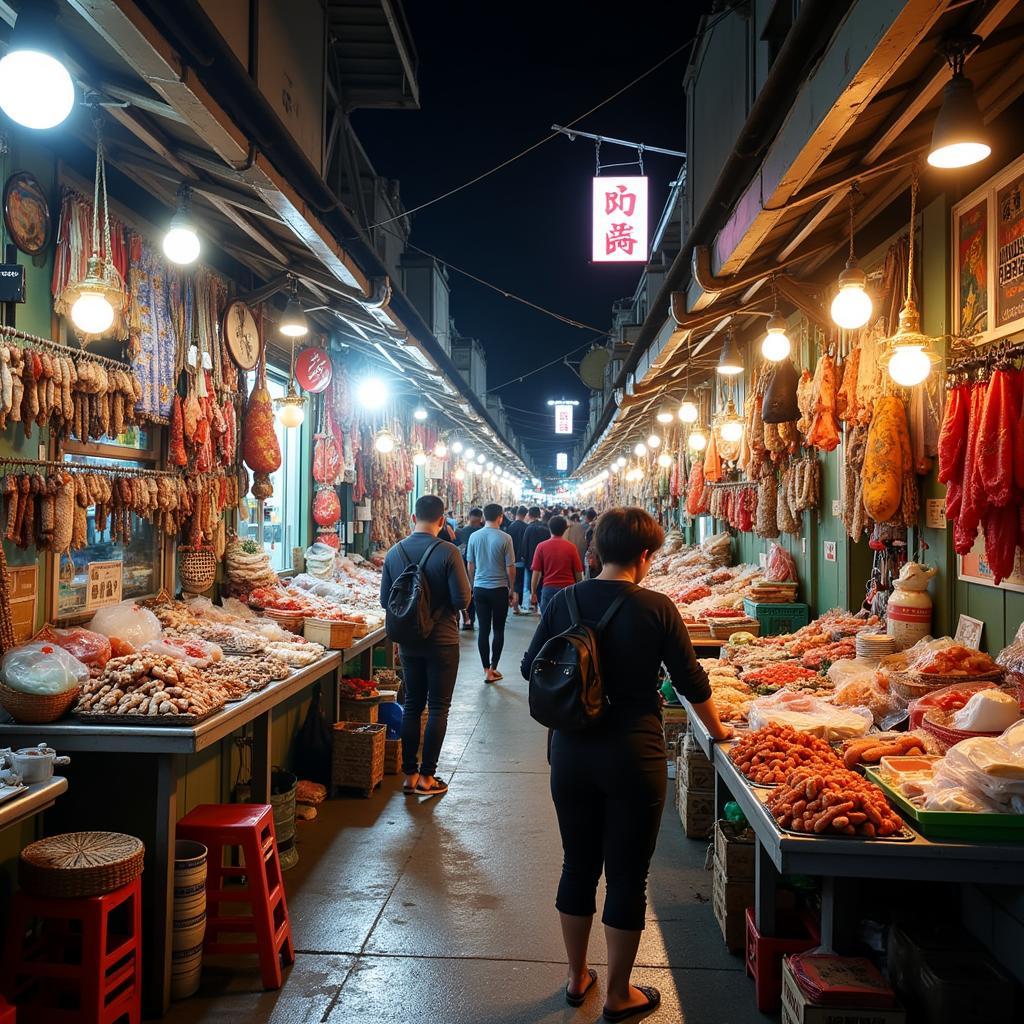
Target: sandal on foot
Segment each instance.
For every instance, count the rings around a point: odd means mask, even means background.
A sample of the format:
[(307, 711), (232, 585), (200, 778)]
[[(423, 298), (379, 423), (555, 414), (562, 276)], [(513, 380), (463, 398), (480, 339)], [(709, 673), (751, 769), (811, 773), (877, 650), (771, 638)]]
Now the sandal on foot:
[(571, 994), (567, 984), (565, 994), (567, 1004), (571, 1007), (581, 1007), (585, 1001), (587, 996), (597, 980), (597, 973), (594, 969), (589, 969), (590, 982), (586, 986), (579, 994)]
[(646, 998), (646, 1002), (637, 1006), (631, 1007), (616, 1011), (611, 1011), (606, 1006), (603, 1010), (603, 1020), (614, 1024), (638, 1015), (651, 1012), (659, 1007), (661, 1000), (660, 991), (652, 986), (635, 986)]
[(410, 785), (406, 782), (403, 786), (403, 793), (406, 795), (414, 795), (417, 791), (416, 784)]
[(497, 670), (492, 670), (492, 677), (490, 681), (493, 682), (498, 681), (503, 679), (503, 675)]
[(421, 796), (429, 796), (442, 795), (448, 791), (448, 785), (438, 778), (434, 778), (432, 782), (428, 787), (421, 782), (416, 784), (415, 794)]

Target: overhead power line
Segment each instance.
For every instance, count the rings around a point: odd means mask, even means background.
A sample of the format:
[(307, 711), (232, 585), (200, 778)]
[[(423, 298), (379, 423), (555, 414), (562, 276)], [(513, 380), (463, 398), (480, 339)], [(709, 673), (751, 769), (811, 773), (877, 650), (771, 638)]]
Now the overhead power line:
[(700, 39), (702, 34), (710, 30), (732, 12), (728, 7), (706, 24), (700, 32), (676, 48), (651, 67), (609, 96), (569, 122), (558, 131), (552, 131), (523, 150), (486, 171), (434, 198), (392, 217), (370, 225), (369, 229), (383, 226), (411, 215), (446, 199), (489, 177), (537, 149), (559, 135), (562, 130), (571, 128), (615, 99), (652, 74)]

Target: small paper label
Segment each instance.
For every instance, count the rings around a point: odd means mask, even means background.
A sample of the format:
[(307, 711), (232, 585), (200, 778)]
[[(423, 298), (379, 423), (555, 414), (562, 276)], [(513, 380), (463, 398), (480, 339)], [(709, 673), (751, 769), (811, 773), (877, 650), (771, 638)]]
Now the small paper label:
[(837, 518), (841, 518), (841, 507), (839, 499), (832, 499), (832, 513), (833, 517)]
[(837, 562), (837, 551), (836, 542), (832, 541), (824, 541), (824, 557), (825, 561), (833, 562)]
[(926, 499), (926, 523), (927, 527), (935, 529), (946, 529), (947, 525), (947, 521), (945, 511), (945, 499)]
[(975, 650), (979, 649), (984, 626), (984, 621), (961, 614), (958, 621), (958, 625), (955, 637), (956, 642)]
[(765, 569), (767, 568), (768, 558), (767, 553), (761, 552), (759, 555), (759, 562), (760, 568)]
[(117, 561), (88, 562), (86, 609), (91, 610), (119, 603), (122, 601), (123, 562)]

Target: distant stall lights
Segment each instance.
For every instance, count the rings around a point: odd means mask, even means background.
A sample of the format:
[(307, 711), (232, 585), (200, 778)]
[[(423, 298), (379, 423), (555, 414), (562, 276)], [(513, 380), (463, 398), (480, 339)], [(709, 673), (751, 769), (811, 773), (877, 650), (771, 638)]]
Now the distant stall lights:
[(672, 422), (675, 417), (675, 415), (670, 405), (666, 404), (662, 405), (656, 415), (656, 420), (662, 424), (668, 424)]
[(443, 440), (438, 440), (434, 446), (433, 453), (437, 458), (445, 458), (448, 454), (449, 448)]
[(457, 439), (451, 443), (451, 452), (457, 455), (462, 454), (464, 447), (463, 443)]
[(388, 387), (380, 378), (371, 376), (361, 380), (357, 387), (357, 397), (360, 404), (369, 409), (379, 409), (386, 403), (388, 396)]
[(696, 422), (699, 416), (699, 411), (697, 406), (692, 400), (683, 400), (678, 411), (678, 419), (682, 422), (687, 424)]
[(425, 421), (428, 417), (428, 412), (423, 406), (417, 406), (413, 413), (414, 419), (418, 421)]
[(688, 441), (688, 446), (695, 451), (702, 451), (707, 447), (708, 441), (706, 434), (699, 428), (694, 430), (689, 434)]
[(658, 457), (658, 465), (663, 468), (669, 468), (673, 462), (673, 457), (666, 452), (662, 452)]
[(464, 480), (466, 475), (466, 471), (461, 467), (460, 467), (455, 470), (454, 475), (454, 479), (460, 482)]
[(653, 433), (648, 436), (646, 443), (648, 448), (653, 449), (660, 447), (661, 443), (661, 438), (657, 433)]
[(424, 451), (417, 451), (413, 456), (413, 464), (419, 467), (425, 466), (429, 458)]
[(634, 448), (634, 454), (638, 457), (643, 457), (647, 455), (648, 451), (647, 445), (640, 441)]
[(621, 456), (616, 459), (615, 464), (616, 468), (621, 469), (626, 466), (627, 461), (625, 457)]
[(382, 454), (388, 454), (394, 451), (396, 444), (396, 440), (393, 434), (386, 430), (380, 430), (376, 436), (374, 444), (376, 451)]

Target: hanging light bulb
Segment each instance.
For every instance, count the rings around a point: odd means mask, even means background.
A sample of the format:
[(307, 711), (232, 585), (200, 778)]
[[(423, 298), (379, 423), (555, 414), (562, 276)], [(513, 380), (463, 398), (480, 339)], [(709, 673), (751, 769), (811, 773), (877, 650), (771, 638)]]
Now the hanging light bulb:
[(464, 452), (464, 457), (466, 461), (473, 460), (476, 454), (475, 451), (472, 447), (467, 447)]
[(924, 351), (922, 347), (912, 346), (901, 346), (891, 356), (888, 366), (889, 375), (899, 386), (910, 387), (922, 383), (928, 376), (931, 370), (931, 361)]
[(973, 83), (963, 75), (967, 53), (982, 43), (981, 37), (972, 35), (948, 40), (941, 49), (952, 69), (952, 78), (944, 87), (942, 104), (935, 121), (927, 161), (932, 166), (940, 168), (958, 168), (971, 165), (989, 157), (991, 149), (974, 93)]
[(486, 459), (485, 454), (481, 453), (476, 456), (476, 462), (481, 465), (485, 464)]
[(731, 443), (737, 442), (742, 438), (743, 430), (743, 424), (737, 420), (727, 420), (721, 426), (721, 435), (724, 440)]
[(455, 470), (454, 474), (454, 479), (461, 482), (465, 479), (466, 471), (460, 467)]
[(626, 466), (627, 461), (624, 456), (620, 456), (616, 459), (615, 464), (617, 468), (621, 469)]
[(671, 466), (673, 462), (673, 457), (666, 452), (662, 452), (658, 457), (658, 465), (663, 468), (667, 468)]
[(449, 448), (443, 440), (438, 440), (435, 444), (433, 450), (434, 456), (442, 459), (447, 457)]
[(671, 407), (668, 403), (664, 403), (659, 409), (656, 415), (656, 420), (662, 424), (668, 424), (672, 422), (674, 418), (674, 414)]
[(7, 53), (0, 61), (0, 109), (19, 125), (36, 130), (50, 129), (62, 123), (73, 110), (75, 99), (74, 84), (57, 48), (56, 5), (50, 0), (35, 0), (22, 5), (11, 34)]
[(854, 212), (857, 187), (854, 183), (849, 192), (849, 250), (848, 259), (844, 269), (839, 275), (838, 284), (839, 290), (832, 302), (830, 311), (833, 321), (840, 327), (847, 330), (859, 329), (867, 323), (872, 313), (872, 301), (866, 290), (867, 278), (864, 272), (858, 266), (854, 250)]
[(772, 362), (778, 362), (788, 357), (791, 351), (791, 343), (786, 331), (786, 322), (777, 309), (768, 320), (766, 335), (762, 342), (761, 350), (764, 358)]
[(72, 306), (70, 316), (75, 326), (84, 333), (90, 335), (99, 335), (110, 329), (113, 324), (115, 316), (114, 308), (107, 295), (110, 286), (102, 270), (103, 264), (98, 255), (94, 254), (88, 259), (86, 276), (78, 285), (79, 296)]
[(425, 421), (428, 417), (428, 412), (423, 406), (417, 406), (412, 414), (417, 421)]
[(684, 398), (678, 410), (678, 419), (682, 422), (687, 424), (696, 422), (699, 416), (699, 411), (697, 405), (690, 399)]
[(384, 405), (388, 396), (388, 389), (386, 384), (379, 378), (371, 376), (360, 381), (357, 387), (357, 398), (362, 405), (369, 409), (377, 409)]
[(642, 457), (646, 456), (648, 451), (647, 446), (643, 442), (639, 442), (634, 448), (634, 454), (638, 457)]
[(722, 376), (734, 376), (743, 372), (743, 366), (733, 336), (731, 328), (726, 334), (716, 371)]
[(286, 428), (295, 428), (301, 426), (304, 421), (306, 396), (297, 394), (293, 378), (289, 383), (286, 395), (282, 398), (274, 400), (274, 404), (278, 411), (278, 417), (281, 424)]
[[(485, 464), (485, 468), (489, 471), (494, 470), (494, 462), (489, 460)], [(482, 459), (479, 461), (483, 461)]]
[(413, 455), (413, 464), (419, 467), (426, 465), (428, 458), (426, 454), (422, 451), (418, 451)]
[(309, 329), (308, 322), (304, 311), (298, 297), (297, 284), (296, 278), (292, 277), (290, 287), (290, 296), (278, 324), (278, 331), (288, 337), (297, 338), (307, 336)]
[(187, 184), (182, 183), (177, 192), (177, 208), (162, 242), (164, 254), (171, 262), (181, 265), (191, 264), (199, 257), (201, 245), (190, 211), (191, 190)]
[(464, 446), (461, 440), (456, 439), (452, 442), (451, 447), (452, 452), (457, 455), (463, 452)]
[(374, 444), (377, 452), (381, 454), (389, 454), (394, 451), (396, 444), (396, 439), (390, 431), (384, 429), (377, 433)]
[(698, 427), (691, 431), (688, 437), (688, 445), (693, 451), (698, 452), (703, 451), (707, 446), (708, 440), (706, 435), (701, 428)]
[(651, 433), (647, 439), (647, 447), (653, 449), (658, 448), (661, 444), (661, 437), (655, 433)]

